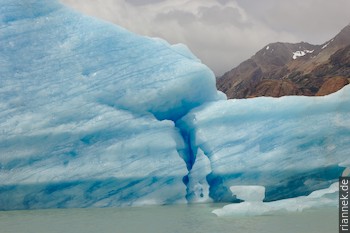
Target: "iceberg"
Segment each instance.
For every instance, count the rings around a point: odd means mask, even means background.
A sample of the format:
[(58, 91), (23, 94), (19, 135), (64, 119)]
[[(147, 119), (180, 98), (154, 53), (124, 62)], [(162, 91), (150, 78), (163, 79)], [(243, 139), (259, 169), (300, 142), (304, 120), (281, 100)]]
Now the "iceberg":
[(52, 0), (1, 0), (0, 15), (0, 130), (0, 210), (16, 209), (125, 206), (131, 205), (185, 203), (187, 191), (183, 180), (188, 174), (185, 161), (187, 148), (180, 133), (173, 121), (181, 117), (194, 107), (206, 102), (222, 98), (215, 88), (215, 78), (211, 70), (204, 65), (183, 45), (171, 45), (163, 40), (139, 36), (115, 25), (82, 15)]
[(224, 94), (216, 90), (214, 73), (197, 59), (185, 45), (171, 45), (162, 39), (139, 36), (115, 25), (82, 15), (53, 0), (0, 0), (0, 143), (0, 210), (47, 208), (67, 208), (125, 206), (223, 201), (230, 202), (257, 203), (307, 195), (314, 191), (328, 187), (343, 173), (348, 175), (350, 164), (348, 156), (350, 137), (350, 86), (327, 97), (304, 97), (262, 98), (242, 100), (227, 100)]
[(178, 127), (183, 129), (190, 142), (191, 156), (195, 159), (199, 152), (205, 154), (210, 162), (211, 173), (207, 177), (210, 188), (210, 197), (215, 201), (240, 202), (239, 198), (232, 197), (231, 186), (245, 185), (257, 185), (266, 187), (266, 193), (264, 201), (270, 201), (310, 194), (314, 190), (326, 188), (332, 183), (336, 182), (345, 168), (349, 166), (348, 159), (350, 140), (350, 87), (346, 87), (336, 93), (323, 97), (307, 97), (293, 96), (278, 98), (264, 97), (251, 99), (219, 101), (204, 104), (193, 110), (177, 122)]

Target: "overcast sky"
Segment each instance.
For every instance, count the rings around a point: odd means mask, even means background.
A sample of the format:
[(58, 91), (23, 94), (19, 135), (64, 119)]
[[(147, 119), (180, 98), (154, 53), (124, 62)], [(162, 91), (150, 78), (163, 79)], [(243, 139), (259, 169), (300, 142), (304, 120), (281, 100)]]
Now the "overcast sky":
[(60, 0), (65, 4), (87, 14), (107, 20), (140, 34), (155, 37), (161, 37), (172, 43), (185, 43), (191, 50), (198, 57), (218, 75), (230, 70), (253, 55), (259, 50), (269, 43), (278, 41), (287, 42), (297, 42), (304, 41), (316, 44), (320, 44), (332, 38), (344, 27), (350, 23), (350, 0), (223, 0)]

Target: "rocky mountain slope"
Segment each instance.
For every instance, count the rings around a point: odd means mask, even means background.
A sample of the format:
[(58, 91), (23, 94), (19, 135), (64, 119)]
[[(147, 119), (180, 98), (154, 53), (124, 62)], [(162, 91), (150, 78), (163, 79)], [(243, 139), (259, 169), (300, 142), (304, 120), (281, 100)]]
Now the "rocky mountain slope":
[(227, 94), (228, 98), (245, 98), (261, 96), (267, 96), (278, 97), (288, 95), (324, 95), (332, 93), (340, 89), (349, 83), (350, 77), (350, 24), (332, 39), (320, 45), (314, 45), (304, 42), (292, 44), (279, 42), (270, 44), (266, 46), (249, 59), (243, 62), (238, 66), (217, 79), (217, 88)]

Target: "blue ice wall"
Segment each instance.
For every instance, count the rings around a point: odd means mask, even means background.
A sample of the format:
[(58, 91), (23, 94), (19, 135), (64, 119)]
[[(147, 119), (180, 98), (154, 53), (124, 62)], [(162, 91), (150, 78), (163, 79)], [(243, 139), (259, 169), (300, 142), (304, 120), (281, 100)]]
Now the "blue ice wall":
[(238, 201), (228, 188), (233, 185), (262, 185), (266, 187), (266, 201), (307, 194), (314, 190), (326, 187), (337, 178), (350, 163), (348, 154), (350, 142), (349, 87), (327, 97), (306, 97), (262, 98), (224, 101), (225, 97), (216, 91), (214, 74), (204, 65), (183, 45), (170, 45), (162, 40), (139, 36), (117, 26), (76, 13), (53, 0), (0, 0), (0, 209), (98, 207), (219, 201)]
[(212, 172), (205, 176), (210, 186), (210, 197), (217, 201), (233, 201), (229, 186), (240, 185), (262, 185), (266, 187), (266, 201), (274, 200), (308, 194), (317, 189), (325, 188), (338, 179), (345, 167), (349, 167), (350, 135), (350, 86), (343, 89), (331, 95), (323, 97), (302, 97), (298, 96), (277, 98), (264, 97), (251, 99), (220, 101), (205, 104), (193, 110), (177, 123), (180, 128), (187, 129), (186, 134), (190, 138), (193, 160), (195, 160), (198, 153), (204, 153), (209, 159)]
[(186, 147), (181, 135), (172, 121), (182, 116), (192, 108), (204, 102), (219, 99), (215, 85), (215, 78), (212, 72), (196, 58), (182, 45), (172, 46), (162, 40), (139, 36), (117, 26), (79, 14), (52, 0), (0, 0), (0, 209), (10, 209), (106, 206), (185, 203), (186, 187), (182, 179), (188, 172), (183, 159), (186, 155)]
[(93, 102), (142, 114), (149, 111), (159, 119), (176, 119), (183, 115), (190, 109), (206, 101), (216, 100), (218, 98), (215, 86), (215, 78), (211, 70), (201, 63), (181, 46), (172, 46), (163, 40), (144, 37), (137, 35), (119, 27), (93, 18), (87, 17), (72, 11), (52, 0), (42, 0), (12, 1), (2, 0), (0, 9), (1, 21), (0, 47), (1, 81), (6, 88), (1, 93), (1, 98), (10, 100), (17, 96), (22, 105), (29, 108), (79, 96), (86, 102)]

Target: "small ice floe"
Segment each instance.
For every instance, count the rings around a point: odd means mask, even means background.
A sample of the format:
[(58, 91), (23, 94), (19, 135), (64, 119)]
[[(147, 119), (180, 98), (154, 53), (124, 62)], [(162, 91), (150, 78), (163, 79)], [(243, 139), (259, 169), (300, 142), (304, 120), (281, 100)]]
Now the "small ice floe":
[(250, 216), (265, 215), (284, 212), (292, 212), (301, 211), (315, 207), (337, 206), (338, 202), (338, 187), (339, 183), (337, 182), (332, 184), (329, 188), (318, 190), (313, 192), (307, 196), (303, 196), (292, 198), (269, 202), (263, 202), (265, 195), (265, 187), (261, 186), (234, 186), (229, 189), (240, 199), (244, 199), (244, 202), (226, 205), (221, 209), (217, 209), (211, 212), (220, 217), (225, 216)]

